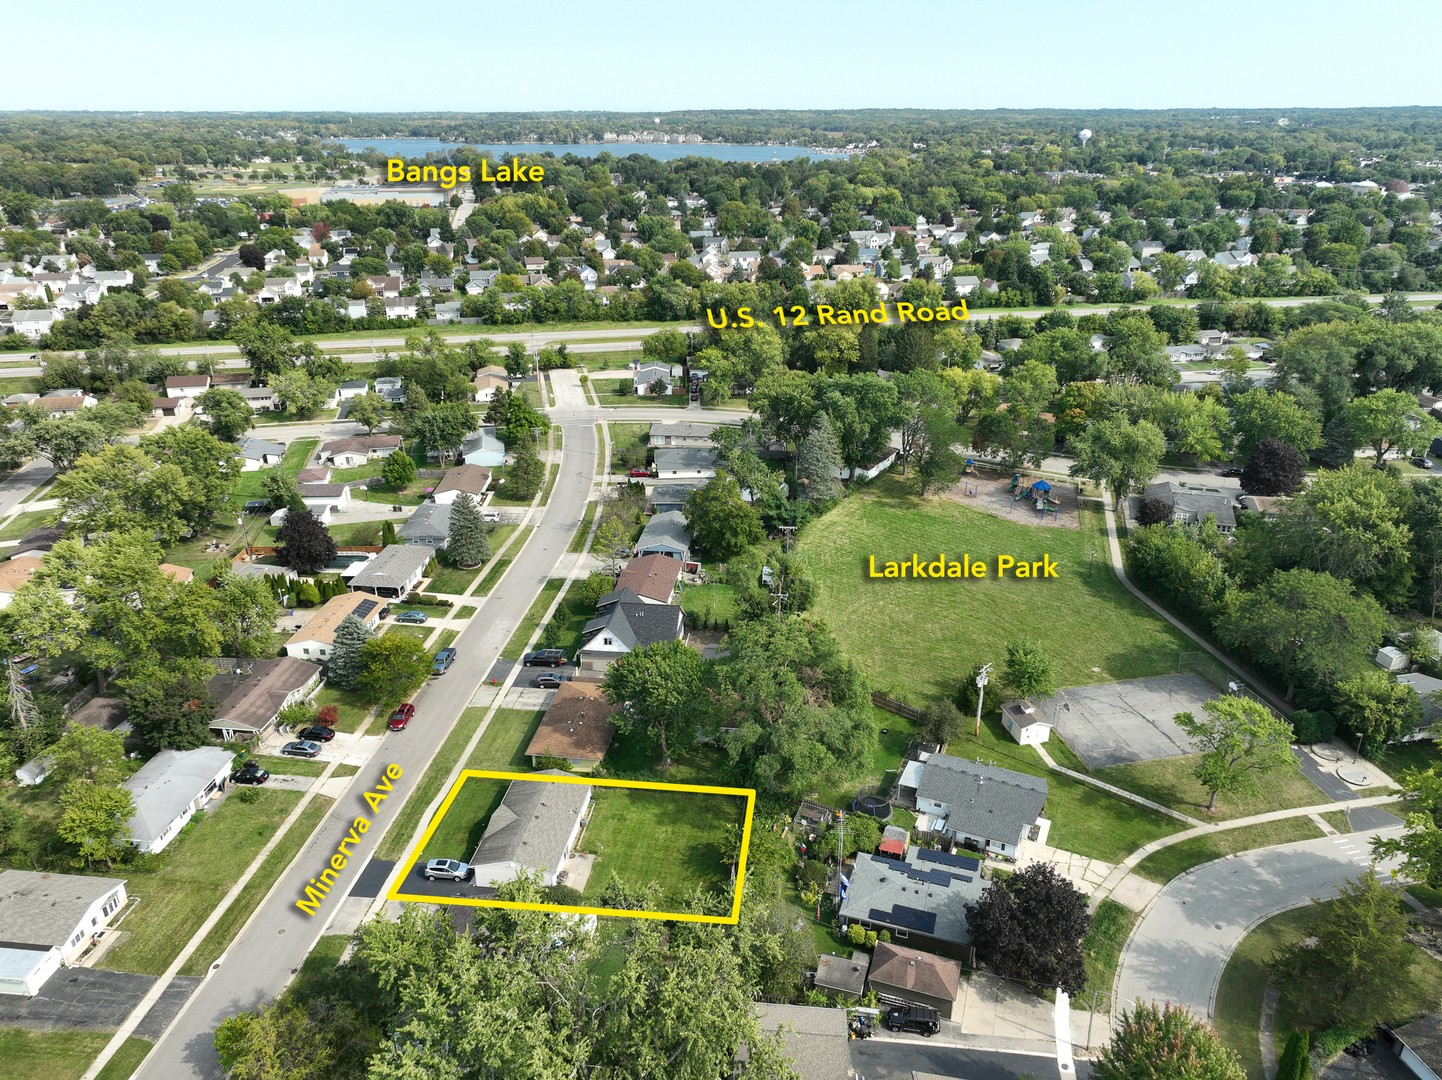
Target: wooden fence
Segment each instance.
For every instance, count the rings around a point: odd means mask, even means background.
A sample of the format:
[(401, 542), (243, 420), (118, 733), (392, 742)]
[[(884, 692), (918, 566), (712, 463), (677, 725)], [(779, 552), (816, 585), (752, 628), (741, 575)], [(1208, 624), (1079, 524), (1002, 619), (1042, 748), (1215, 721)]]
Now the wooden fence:
[(920, 720), (921, 710), (915, 707), (907, 705), (879, 692), (871, 692), (872, 704), (881, 709), (914, 721)]

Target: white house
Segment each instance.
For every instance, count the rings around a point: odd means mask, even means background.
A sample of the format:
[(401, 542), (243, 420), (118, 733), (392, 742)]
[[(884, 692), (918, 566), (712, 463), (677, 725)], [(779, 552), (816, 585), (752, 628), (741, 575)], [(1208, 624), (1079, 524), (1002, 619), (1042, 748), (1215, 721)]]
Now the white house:
[(57, 318), (56, 312), (49, 309), (15, 311), (11, 318), (11, 326), (14, 331), (35, 340), (50, 332)]
[(425, 568), (435, 552), (427, 547), (404, 545), (391, 545), (387, 547), (350, 580), (350, 588), (354, 591), (370, 593), (388, 599), (402, 598), (419, 585), (424, 576)]
[(942, 754), (931, 754), (923, 766), (917, 787), (916, 805), (918, 813), (929, 819), (924, 823), (919, 819), (917, 828), (945, 834), (961, 845), (982, 852), (1014, 857), (1023, 839), (1043, 839), (1049, 823), (1041, 816), (1049, 793), (1046, 779)]
[(323, 510), (334, 511), (348, 504), (350, 500), (349, 486), (345, 484), (327, 483), (306, 483), (296, 485), (297, 491), (308, 509), (317, 514)]
[(1052, 725), (1048, 723), (1029, 701), (1019, 699), (1003, 703), (1001, 707), (1004, 726), (1016, 742), (1022, 745), (1036, 745), (1048, 741)]
[(670, 480), (683, 479), (707, 479), (716, 476), (716, 449), (708, 447), (690, 446), (663, 447), (654, 450), (655, 474), (658, 479)]
[(269, 386), (251, 387), (227, 387), (244, 397), (256, 414), (276, 410), (277, 403), (274, 391)]
[(250, 437), (242, 437), (237, 443), (243, 463), (241, 471), (255, 471), (265, 467), (281, 464), (285, 453), (285, 444), (267, 441)]
[(305, 660), (327, 660), (334, 643), (335, 630), (346, 616), (353, 614), (369, 628), (374, 629), (379, 620), (382, 603), (364, 592), (348, 592), (330, 599), (305, 622), (284, 645), (288, 656)]
[(684, 614), (680, 606), (650, 603), (624, 590), (623, 595), (627, 597), (610, 604), (583, 627), (583, 642), (574, 657), (580, 670), (603, 672), (618, 658), (632, 651), (655, 643), (679, 640), (684, 634)]
[(163, 750), (121, 785), (132, 795), (135, 811), (129, 823), (132, 841), (139, 850), (149, 853), (163, 850), (198, 810), (203, 808), (213, 792), (223, 788), (232, 770), (234, 755), (222, 747), (207, 746), (185, 751)]
[(467, 437), (461, 448), (460, 459), (464, 464), (496, 469), (505, 463), (505, 444), (498, 438), (494, 427), (486, 427)]
[(646, 395), (651, 393), (650, 384), (658, 380), (665, 384), (665, 394), (671, 394), (674, 383), (671, 364), (653, 361), (642, 364), (634, 374), (634, 384), (635, 392), (639, 395)]
[(523, 870), (540, 871), (544, 885), (555, 885), (578, 838), (591, 801), (592, 785), (578, 782), (568, 773), (557, 770), (543, 770), (524, 780), (512, 781), (499, 807), (493, 813), (470, 861), (476, 885), (494, 885), (515, 879)]
[(684, 561), (689, 555), (690, 534), (687, 529), (683, 511), (669, 511), (653, 515), (647, 524), (637, 542), (635, 555), (661, 554)]
[(127, 902), (126, 881), (121, 879), (12, 870), (0, 871), (0, 994), (33, 997), (61, 965), (74, 962), (106, 929), (110, 921)]
[(449, 470), (433, 490), (432, 498), (435, 503), (444, 504), (451, 504), (464, 492), (471, 494), (479, 503), (483, 503), (491, 481), (491, 470), (485, 467), (468, 464), (463, 464)]
[(210, 375), (200, 374), (194, 375), (179, 375), (167, 377), (165, 381), (166, 397), (175, 397), (194, 398), (205, 392), (211, 385)]
[(372, 435), (335, 440), (322, 444), (317, 455), (317, 463), (330, 465), (340, 468), (351, 468), (389, 455), (401, 447), (401, 437), (392, 435)]

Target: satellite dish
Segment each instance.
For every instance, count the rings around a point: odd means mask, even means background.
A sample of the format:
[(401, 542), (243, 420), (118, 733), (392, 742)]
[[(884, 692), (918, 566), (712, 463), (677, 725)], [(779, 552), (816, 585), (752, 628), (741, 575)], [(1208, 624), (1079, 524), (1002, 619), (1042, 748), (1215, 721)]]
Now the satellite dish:
[(1081, 141), (1083, 146), (1085, 146), (1088, 140), (1092, 137), (1093, 133), (1090, 129), (1083, 128), (1079, 133), (1078, 137)]

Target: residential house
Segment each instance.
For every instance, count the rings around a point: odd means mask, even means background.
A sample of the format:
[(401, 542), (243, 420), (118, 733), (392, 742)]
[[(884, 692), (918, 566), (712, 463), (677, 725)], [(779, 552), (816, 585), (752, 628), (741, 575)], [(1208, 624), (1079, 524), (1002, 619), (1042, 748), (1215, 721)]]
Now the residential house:
[(377, 378), (374, 383), (376, 392), (388, 403), (392, 404), (404, 402), (405, 398), (403, 378), (397, 376)]
[(306, 483), (296, 485), (296, 489), (306, 507), (319, 517), (325, 511), (333, 512), (348, 504), (350, 500), (350, 488), (347, 484), (329, 483)]
[(942, 833), (963, 846), (982, 852), (1014, 857), (1022, 839), (1036, 839), (1046, 826), (1042, 817), (1048, 793), (1047, 780), (1024, 773), (941, 754), (931, 754), (923, 766), (917, 789), (916, 803), (918, 814), (930, 819), (924, 824), (919, 820), (918, 829)]
[(21, 278), (8, 280), (0, 284), (0, 309), (13, 308), (21, 298), (46, 302), (47, 298), (44, 288), (36, 282)]
[(254, 413), (258, 415), (264, 412), (276, 410), (278, 403), (273, 389), (267, 386), (254, 387), (244, 386), (229, 387), (243, 397), (251, 407)]
[(186, 751), (163, 750), (121, 785), (131, 793), (135, 811), (129, 822), (132, 843), (142, 852), (151, 853), (163, 850), (198, 810), (203, 808), (213, 792), (223, 788), (232, 770), (235, 755), (223, 747), (206, 746)]
[(1016, 742), (1022, 745), (1036, 745), (1048, 741), (1052, 726), (1035, 708), (1031, 703), (1023, 698), (1002, 703), (1001, 709), (1004, 726)]
[(371, 285), (375, 296), (382, 298), (394, 298), (399, 297), (403, 282), (399, 276), (367, 276), (364, 280)]
[(1165, 245), (1162, 241), (1152, 240), (1140, 240), (1131, 245), (1138, 258), (1144, 260), (1156, 257), (1165, 251)]
[(436, 504), (452, 504), (462, 492), (470, 494), (483, 503), (491, 481), (492, 473), (490, 468), (468, 464), (462, 464), (447, 471), (439, 484), (435, 487), (431, 497)]
[(654, 421), (650, 426), (648, 438), (649, 445), (653, 447), (712, 447), (711, 437), (716, 425), (704, 425), (692, 422), (667, 423)]
[(1209, 515), (1214, 517), (1219, 531), (1225, 534), (1233, 531), (1236, 525), (1233, 500), (1228, 495), (1200, 491), (1170, 482), (1158, 482), (1147, 486), (1144, 490), (1144, 499), (1159, 499), (1172, 505), (1174, 521), (1189, 524), (1199, 524)]
[(294, 478), (296, 483), (330, 483), (333, 471), (328, 467), (308, 467), (300, 470)]
[(632, 559), (617, 577), (616, 589), (630, 589), (637, 597), (646, 602), (668, 604), (675, 599), (682, 566), (681, 560), (662, 554), (651, 554)]
[(444, 277), (428, 274), (422, 274), (417, 282), (422, 296), (430, 297), (440, 294), (447, 294), (454, 291), (454, 279), (450, 277)]
[(854, 951), (849, 958), (828, 954), (818, 956), (814, 982), (815, 987), (847, 1000), (857, 1000), (865, 994), (865, 984), (871, 961), (871, 954), (861, 951)]
[(959, 275), (952, 278), (958, 295), (962, 297), (969, 297), (981, 284), (980, 278), (974, 275)]
[(699, 488), (701, 484), (665, 484), (650, 488), (647, 496), (649, 513), (661, 513), (673, 511), (681, 511), (687, 498)]
[(418, 318), (418, 297), (388, 297), (384, 301), (386, 319), (411, 318)]
[(401, 437), (393, 435), (372, 435), (335, 440), (322, 444), (317, 456), (317, 462), (340, 468), (349, 468), (388, 456), (401, 447)]
[(962, 967), (956, 961), (891, 943), (879, 942), (874, 950), (867, 980), (875, 992), (934, 1008), (943, 1019), (951, 1019), (962, 980)]
[(484, 427), (467, 437), (462, 445), (459, 460), (467, 465), (478, 466), (489, 468), (498, 468), (505, 463), (505, 447), (503, 442), (498, 438), (494, 427)]
[(665, 389), (664, 393), (668, 395), (672, 393), (674, 382), (671, 363), (653, 361), (642, 364), (634, 373), (634, 384), (635, 392), (639, 395), (648, 395), (652, 393), (651, 384), (658, 381), (664, 384)]
[(1402, 733), (1398, 741), (1408, 742), (1431, 738), (1430, 730), (1432, 726), (1442, 720), (1442, 680), (1422, 673), (1399, 673), (1396, 678), (1398, 683), (1409, 687), (1419, 696), (1422, 713), (1421, 718), (1411, 732)]
[(336, 301), (337, 309), (351, 319), (359, 319), (366, 318), (368, 314), (366, 299), (345, 299)]
[(71, 728), (78, 726), (93, 727), (102, 731), (126, 734), (133, 730), (128, 720), (128, 707), (123, 699), (106, 697), (94, 697), (73, 712), (70, 717)]
[(407, 545), (388, 545), (352, 579), (349, 587), (354, 591), (370, 593), (383, 598), (392, 599), (403, 598), (419, 585), (424, 576), (424, 569), (435, 553), (428, 547), (411, 547)]
[(654, 450), (655, 474), (658, 479), (708, 479), (716, 476), (716, 449), (708, 447), (682, 446), (678, 447), (662, 447)]
[(163, 562), (158, 565), (159, 571), (165, 576), (178, 584), (190, 583), (194, 578), (194, 568)]
[(12, 558), (0, 564), (0, 610), (9, 605), (19, 587), (28, 582), (43, 565), (43, 559), (33, 556), (21, 556)]
[(612, 704), (595, 683), (566, 681), (556, 691), (525, 752), (534, 768), (540, 768), (543, 757), (566, 759), (574, 772), (590, 772), (602, 761), (617, 730), (609, 718), (620, 709)]
[(160, 397), (152, 399), (152, 416), (157, 418), (166, 417), (182, 417), (188, 415), (191, 410), (189, 400), (184, 398), (171, 398)]
[[(469, 863), (474, 871), (474, 884), (492, 886), (514, 879), (525, 871), (540, 871), (543, 884), (549, 886), (564, 882), (559, 877), (579, 836), (591, 802), (592, 786), (579, 782), (561, 770), (545, 770), (530, 778), (512, 781), (498, 808), (492, 813), (485, 831)], [(566, 778), (562, 780), (543, 780), (550, 776)]]
[(684, 514), (678, 510), (654, 515), (647, 523), (636, 545), (636, 556), (661, 554), (683, 561), (690, 556), (690, 535), (686, 528)]
[(428, 501), (415, 509), (397, 532), (407, 545), (421, 545), (437, 550), (445, 549), (449, 539), (451, 507), (453, 503)]
[(77, 414), (80, 410), (97, 404), (97, 399), (87, 394), (64, 394), (52, 392), (37, 399), (34, 403), (43, 407), (49, 411), (52, 416), (72, 416)]
[[(1420, 1080), (1438, 1080), (1442, 1075), (1442, 1016), (1434, 1013), (1395, 1029), (1384, 1028), (1382, 1032), (1385, 1039), (1390, 1043), (1392, 1052), (1412, 1075)], [(1375, 1066), (1371, 1066), (1377, 1072), (1383, 1071)]]
[(165, 381), (166, 396), (173, 397), (195, 398), (210, 388), (211, 380), (210, 375), (200, 374), (194, 375), (177, 375), (167, 377)]
[(379, 620), (382, 603), (363, 592), (349, 592), (329, 599), (321, 608), (317, 609), (308, 621), (291, 635), (284, 647), (288, 656), (299, 660), (326, 661), (333, 647), (336, 628), (347, 615), (353, 614), (367, 626), (374, 629)]
[(470, 274), (470, 278), (465, 290), (468, 295), (474, 296), (483, 293), (494, 281), (496, 277), (500, 274), (500, 270), (472, 270)]
[(1255, 255), (1226, 251), (1215, 254), (1212, 261), (1225, 269), (1238, 269), (1242, 267), (1258, 265), (1259, 259)]
[(40, 526), (28, 533), (12, 551), (8, 561), (29, 557), (43, 558), (63, 536), (63, 529), (58, 526)]
[(253, 740), (269, 730), (284, 707), (307, 698), (319, 688), (322, 671), (320, 665), (287, 655), (279, 658), (259, 659), (218, 658), (212, 661), (218, 672), (208, 680), (207, 687), (217, 703), (215, 719), (209, 725), (212, 732), (225, 741)]
[(507, 390), (509, 386), (509, 379), (503, 374), (477, 372), (473, 379), (473, 384), (475, 388), (475, 399), (480, 402), (489, 402), (493, 400), (497, 393)]
[(369, 390), (369, 383), (367, 379), (343, 381), (335, 390), (331, 399), (332, 405), (336, 406), (343, 402), (365, 395)]
[[(116, 271), (95, 271), (88, 276), (105, 290), (125, 288), (133, 284), (134, 280), (132, 272), (128, 270), (118, 270)], [(87, 271), (93, 267), (86, 267)], [(81, 275), (85, 276), (83, 270)]]
[(912, 847), (906, 860), (859, 853), (847, 880), (843, 880), (839, 914), (844, 923), (858, 922), (867, 929), (889, 931), (893, 941), (903, 941), (970, 960), (970, 935), (965, 912), (965, 904), (978, 902), (985, 888), (978, 858)]
[(32, 340), (37, 340), (44, 335), (49, 333), (57, 319), (57, 312), (49, 309), (15, 311), (11, 317), (11, 327), (13, 331), (24, 335)]
[(679, 606), (653, 604), (642, 602), (620, 602), (608, 606), (605, 612), (588, 622), (583, 629), (582, 644), (575, 657), (580, 670), (604, 673), (615, 659), (639, 648), (659, 642), (680, 640), (684, 633), (684, 614)]
[(104, 934), (112, 917), (127, 903), (126, 880), (120, 879), (8, 869), (0, 872), (0, 994), (30, 997), (36, 995), (48, 979), (63, 965), (76, 962), (95, 940)]
[(243, 462), (242, 471), (254, 471), (281, 463), (285, 454), (285, 444), (244, 436), (236, 442)]
[[(780, 1037), (781, 1055), (788, 1059), (800, 1080), (831, 1080), (858, 1075), (852, 1065), (847, 1013), (842, 1009), (755, 1002), (753, 1007), (763, 1035)], [(735, 1061), (743, 1064), (750, 1061), (750, 1049), (743, 1041), (736, 1050)]]

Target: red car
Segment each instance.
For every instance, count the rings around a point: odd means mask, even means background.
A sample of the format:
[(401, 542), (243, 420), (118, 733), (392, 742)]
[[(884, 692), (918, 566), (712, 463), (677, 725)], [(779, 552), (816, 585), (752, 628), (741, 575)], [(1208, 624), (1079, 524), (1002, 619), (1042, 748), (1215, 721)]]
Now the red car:
[(389, 720), (388, 727), (390, 731), (400, 731), (405, 729), (415, 713), (415, 706), (410, 703), (404, 703), (395, 710)]
[(632, 477), (649, 477), (653, 474), (650, 469), (642, 468), (632, 468), (628, 474)]

